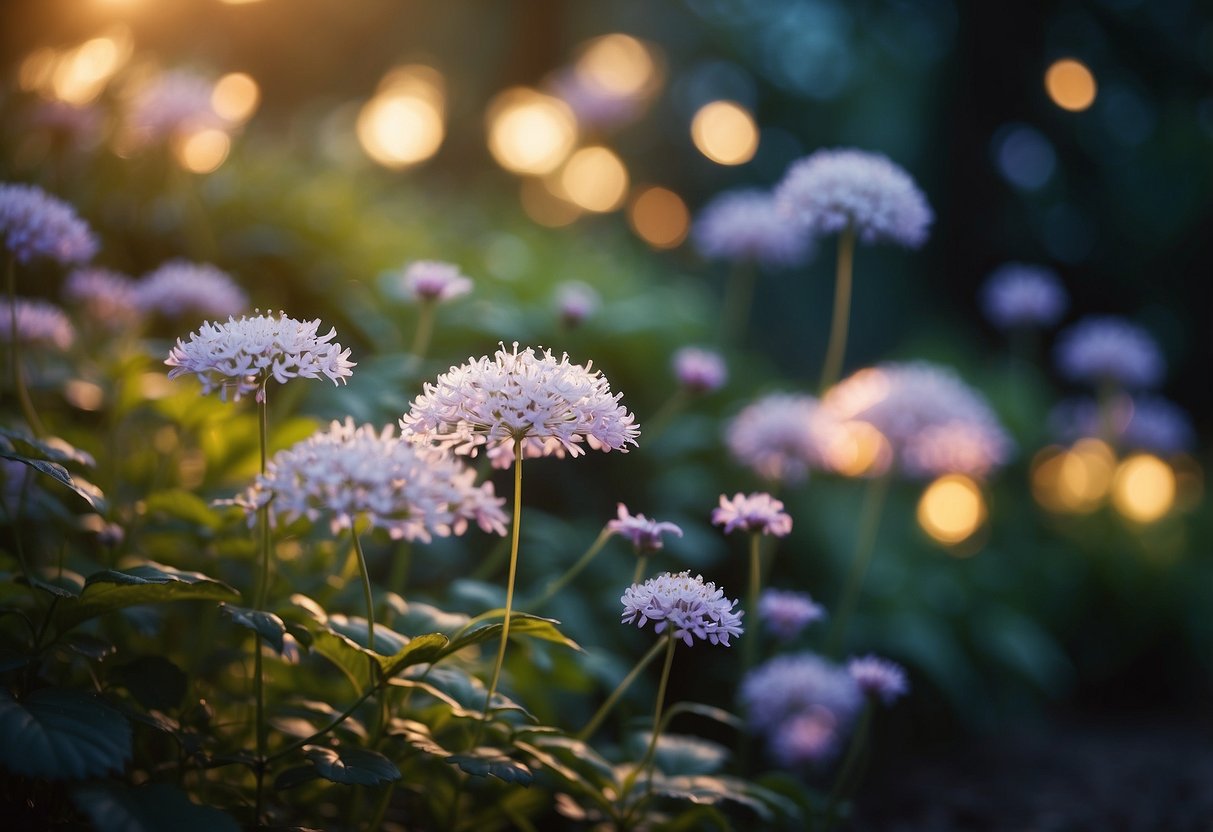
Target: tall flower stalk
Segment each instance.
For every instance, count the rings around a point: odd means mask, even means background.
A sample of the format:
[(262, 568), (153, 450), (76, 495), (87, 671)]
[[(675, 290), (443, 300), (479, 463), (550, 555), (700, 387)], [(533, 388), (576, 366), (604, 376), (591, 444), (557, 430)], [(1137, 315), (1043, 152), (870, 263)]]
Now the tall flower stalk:
[(839, 235), (835, 279), (834, 299), (829, 339), (819, 389), (825, 391), (839, 380), (844, 361), (848, 336), (853, 277), (853, 264), (856, 232), (852, 225), (848, 225)]
[(515, 441), (514, 475), (514, 494), (511, 539), (506, 598), (501, 636), (495, 661), (486, 694), (484, 709), (485, 721), (489, 719), (491, 702), (496, 690), (504, 660), (510, 627), (519, 550), (521, 515), (522, 463), (523, 458), (522, 441)]

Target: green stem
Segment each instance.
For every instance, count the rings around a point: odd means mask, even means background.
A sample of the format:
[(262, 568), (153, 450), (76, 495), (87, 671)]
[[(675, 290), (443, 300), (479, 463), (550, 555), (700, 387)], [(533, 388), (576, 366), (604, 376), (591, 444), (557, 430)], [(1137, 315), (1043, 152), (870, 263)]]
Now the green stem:
[(759, 598), (762, 581), (761, 533), (756, 532), (751, 534), (750, 549), (750, 580), (748, 606), (746, 612), (749, 618), (747, 626), (750, 637), (745, 639), (743, 643), (743, 674), (753, 666), (758, 640), (758, 630), (759, 626), (758, 611)]
[(612, 533), (605, 526), (594, 542), (572, 566), (556, 580), (552, 581), (539, 597), (526, 605), (532, 609), (536, 609), (555, 595), (584, 569), (602, 549)]
[[(668, 646), (657, 693), (652, 732), (648, 748), (639, 768), (633, 773), (633, 777), (640, 772), (646, 772), (646, 792), (651, 791), (652, 768), (656, 753), (661, 727), (661, 719), (675, 648), (677, 642), (671, 629), (665, 640)], [(625, 786), (625, 794), (634, 778), (629, 777), (629, 783)]]
[(374, 640), (374, 606), (371, 583), (365, 558), (356, 529), (356, 523), (351, 523), (351, 536), (357, 557), (358, 564), (362, 579), (364, 595), (367, 611), (367, 646), (369, 650), (375, 651)]
[(747, 260), (739, 260), (734, 264), (727, 287), (723, 305), (723, 317), (721, 329), (721, 345), (727, 347), (737, 345), (742, 341), (746, 332), (751, 308), (757, 268), (755, 263)]
[(844, 359), (848, 333), (853, 277), (853, 259), (856, 236), (853, 226), (848, 226), (839, 237), (837, 256), (835, 290), (830, 336), (819, 389), (823, 393), (837, 382), (840, 377)]
[(255, 726), (256, 756), (256, 784), (254, 824), (260, 825), (263, 807), (264, 776), (267, 765), (267, 760), (265, 755), (266, 741), (264, 714), (264, 692), (263, 663), (260, 634), (253, 631), (254, 649)]
[(413, 364), (415, 364), (423, 360), (432, 336), (434, 322), (436, 315), (437, 302), (431, 300), (421, 301), (417, 326), (410, 352)]
[(368, 699), (381, 687), (382, 683), (372, 686), (344, 711), (326, 726), (320, 729), (307, 737), (293, 742), (267, 757), (266, 762), (269, 763), (275, 761), (300, 748), (326, 735), (346, 720)]
[(505, 610), (499, 647), (485, 701), (483, 726), (490, 718), (490, 705), (498, 683), (504, 660), (509, 633), (519, 549), (521, 504), (523, 446), (520, 436), (515, 439), (514, 482), (514, 500), (510, 557)]
[(406, 541), (402, 541), (397, 547), (396, 554), (392, 562), (388, 585), (397, 595), (403, 597), (412, 557), (412, 546)]
[[(259, 633), (254, 632), (254, 663), (256, 766), (255, 824), (260, 824), (263, 806), (264, 778), (267, 763), (266, 754), (265, 696), (262, 651)], [(261, 574), (256, 595), (256, 608), (259, 612), (265, 605), (269, 581), (270, 539), (268, 504), (259, 508)], [(260, 473), (264, 476), (267, 466), (268, 419), (267, 378), (262, 380), (257, 400), (258, 409), (260, 459)]]
[(891, 480), (891, 474), (885, 474), (869, 481), (860, 515), (860, 524), (854, 556), (841, 599), (837, 607), (827, 643), (829, 654), (837, 658), (845, 645), (845, 636), (849, 621), (856, 605), (877, 540), (881, 516)]
[(869, 731), (873, 706), (869, 699), (863, 706), (855, 729), (852, 734), (847, 753), (841, 766), (826, 808), (824, 832), (829, 832), (834, 826), (837, 819), (837, 812), (839, 804), (848, 798), (857, 780), (858, 767)]
[(646, 571), (648, 562), (648, 557), (645, 555), (638, 555), (637, 562), (632, 581), (633, 584), (640, 583)]
[(676, 415), (684, 408), (690, 397), (689, 392), (681, 386), (658, 410), (656, 414), (648, 419), (645, 424), (646, 439), (650, 442), (654, 441), (665, 430)]
[(577, 733), (577, 740), (586, 741), (591, 737), (624, 694), (648, 665), (652, 662), (665, 645), (662, 640), (658, 640), (616, 687), (583, 728)]

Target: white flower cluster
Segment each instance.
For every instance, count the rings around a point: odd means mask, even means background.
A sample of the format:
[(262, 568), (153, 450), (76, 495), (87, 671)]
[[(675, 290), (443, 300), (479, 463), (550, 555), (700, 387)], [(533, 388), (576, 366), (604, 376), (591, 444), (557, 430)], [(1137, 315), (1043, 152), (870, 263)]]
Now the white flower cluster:
[(702, 576), (691, 577), (689, 570), (678, 573), (665, 573), (629, 587), (620, 599), (624, 607), (621, 622), (627, 624), (635, 623), (641, 628), (650, 620), (655, 621), (654, 632), (661, 633), (672, 627), (672, 636), (692, 647), (694, 638), (728, 646), (730, 637), (740, 636), (744, 630), (741, 625), (742, 611), (732, 611), (738, 602), (724, 597), (723, 590), (717, 589), (713, 582), (704, 582)]
[(230, 389), (235, 400), (255, 391), (260, 398), (262, 384), (271, 377), (281, 384), (294, 377), (318, 378), (323, 374), (336, 384), (351, 376), (354, 363), (348, 360), (350, 351), (331, 341), (337, 335), (334, 328), (325, 335), (318, 335), (319, 319), (308, 322), (298, 321), (281, 312), (278, 317), (262, 314), (237, 320), (231, 318), (224, 324), (205, 322), (186, 342), (179, 339), (164, 363), (170, 366), (169, 379), (192, 373), (198, 377), (206, 395), (217, 389), (225, 400)]
[(487, 533), (506, 534), (506, 516), (501, 507), (505, 500), (495, 496), (492, 482), (475, 485), (475, 472), (443, 450), (418, 447), (396, 435), (392, 425), (378, 431), (368, 424), (356, 428), (351, 417), (343, 422), (334, 421), (328, 429), (276, 454), (251, 488), (234, 501), (253, 517), (259, 507), (267, 505), (272, 524), (285, 524), (303, 517), (313, 522), (328, 514), (333, 535), (350, 528), (362, 516), (374, 527), (385, 529), (393, 539), (430, 541), (433, 536), (462, 535), (472, 521)]
[(512, 463), (515, 441), (521, 441), (525, 456), (579, 456), (585, 452), (584, 445), (596, 450), (626, 452), (640, 434), (632, 415), (618, 402), (623, 394), (612, 394), (607, 379), (589, 365), (571, 364), (566, 353), (558, 361), (548, 349), (539, 354), (529, 347), (520, 352), (515, 341), (512, 353), (502, 346), (492, 358), (473, 359), (440, 375), (435, 383), (425, 383), (424, 393), (416, 398), (399, 423), (403, 432), (418, 441), (429, 442), (472, 457), (486, 444), (495, 464), (506, 468)]

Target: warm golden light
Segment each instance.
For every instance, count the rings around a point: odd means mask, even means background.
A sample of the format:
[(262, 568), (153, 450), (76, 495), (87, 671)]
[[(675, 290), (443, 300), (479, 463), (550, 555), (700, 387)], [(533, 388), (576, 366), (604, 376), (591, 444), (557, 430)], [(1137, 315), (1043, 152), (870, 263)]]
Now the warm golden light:
[(174, 143), (174, 153), (179, 164), (185, 169), (193, 173), (204, 174), (212, 172), (220, 167), (226, 159), (230, 149), (230, 138), (223, 130), (209, 128), (194, 132)]
[(559, 185), (567, 199), (586, 211), (597, 212), (606, 212), (614, 210), (622, 204), (628, 188), (628, 174), (622, 160), (608, 148), (600, 146), (590, 146), (579, 150), (571, 156), (559, 176)]
[(1112, 502), (1116, 509), (1128, 519), (1141, 523), (1152, 523), (1166, 515), (1174, 505), (1177, 489), (1176, 475), (1169, 464), (1156, 456), (1142, 453), (1129, 457), (1117, 468), (1112, 491)]
[(729, 101), (714, 101), (703, 106), (693, 117), (691, 128), (692, 139), (700, 152), (713, 161), (723, 165), (740, 165), (752, 159), (757, 149), (759, 139), (757, 126), (751, 114), (739, 104)]
[(574, 67), (577, 74), (594, 86), (618, 96), (632, 96), (643, 92), (652, 85), (656, 74), (656, 66), (652, 55), (647, 47), (637, 39), (627, 35), (615, 33), (596, 38), (588, 43)]
[(522, 182), (520, 198), (523, 209), (532, 220), (541, 225), (553, 228), (564, 227), (575, 221), (583, 212), (579, 207), (557, 195), (553, 194), (541, 179), (527, 178)]
[(1066, 110), (1076, 112), (1085, 110), (1090, 107), (1096, 98), (1097, 90), (1096, 80), (1087, 66), (1078, 60), (1067, 58), (1054, 62), (1048, 69), (1045, 76), (1045, 85), (1047, 93), (1056, 105)]
[(674, 192), (665, 188), (653, 186), (641, 190), (631, 203), (628, 210), (628, 221), (635, 233), (652, 246), (659, 249), (673, 248), (684, 242), (690, 227), (690, 213), (684, 201)]
[(851, 477), (877, 476), (886, 472), (892, 461), (892, 449), (884, 435), (869, 423), (858, 421), (849, 421), (836, 426), (836, 430), (831, 428), (830, 439), (825, 445), (824, 455), (828, 466), (841, 475)]
[(216, 82), (211, 100), (212, 108), (218, 116), (231, 123), (240, 123), (249, 119), (255, 111), (260, 101), (260, 90), (256, 80), (244, 72), (233, 72), (223, 76)]
[(576, 120), (568, 106), (558, 99), (527, 88), (516, 87), (499, 94), (490, 105), (487, 117), (488, 147), (495, 160), (505, 169), (522, 174), (544, 174), (555, 170), (569, 155), (575, 144), (577, 136)]
[(229, 5), (243, 5), (257, 3), (262, 1), (260, 0), (220, 0), (221, 3)]
[(104, 36), (91, 39), (78, 47), (60, 55), (49, 78), (49, 92), (59, 100), (76, 105), (89, 103), (98, 96), (110, 79), (128, 60), (133, 50), (133, 43), (130, 31), (124, 26), (115, 26)]
[(971, 537), (980, 527), (986, 517), (986, 509), (981, 492), (976, 483), (968, 477), (957, 474), (949, 474), (935, 480), (927, 488), (920, 499), (917, 509), (917, 518), (920, 525), (933, 539), (945, 544), (957, 544)]
[(357, 135), (364, 149), (376, 162), (391, 168), (400, 168), (426, 160), (436, 153), (444, 138), (444, 126), (441, 112), (430, 103), (418, 97), (375, 97), (362, 108), (357, 121)]
[(1048, 510), (1066, 513), (1088, 513), (1097, 509), (1107, 496), (1111, 486), (1116, 460), (1111, 447), (1099, 439), (1082, 439), (1069, 449), (1050, 448), (1038, 454), (1033, 464), (1032, 488), (1037, 501)]
[(31, 92), (50, 88), (58, 60), (58, 56), (55, 50), (47, 47), (43, 47), (33, 51), (23, 59), (19, 69), (18, 78), (18, 83), (23, 90)]

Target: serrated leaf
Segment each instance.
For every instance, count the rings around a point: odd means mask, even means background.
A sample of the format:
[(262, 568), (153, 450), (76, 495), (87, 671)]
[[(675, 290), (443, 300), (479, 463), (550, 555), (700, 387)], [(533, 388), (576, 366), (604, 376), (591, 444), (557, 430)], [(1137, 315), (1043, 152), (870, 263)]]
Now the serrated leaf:
[(167, 711), (177, 708), (185, 696), (188, 681), (185, 673), (172, 662), (161, 656), (149, 655), (139, 657), (130, 662), (113, 668), (110, 672), (110, 676), (129, 691), (139, 703), (149, 710)]
[(154, 830), (171, 829), (175, 832), (239, 832), (240, 826), (231, 816), (215, 808), (194, 804), (184, 792), (174, 786), (158, 783), (135, 788), (106, 783), (88, 783), (71, 789), (71, 800), (80, 811), (88, 817), (97, 832), (139, 832)]
[(0, 764), (17, 774), (51, 780), (79, 779), (121, 772), (132, 753), (132, 732), (129, 724), (120, 712), (97, 697), (78, 690), (50, 688), (38, 690), (19, 701), (0, 687)]
[(285, 624), (279, 616), (266, 611), (254, 610), (225, 603), (219, 606), (236, 623), (259, 634), (280, 656), (283, 652), (284, 644)]
[[(565, 646), (581, 653), (582, 648), (558, 629), (559, 621), (525, 613), (511, 613), (510, 637), (525, 635)], [(494, 639), (499, 639), (504, 625), (499, 622), (474, 628), (453, 638), (442, 655), (446, 655), (457, 652), (469, 646)], [(486, 616), (499, 612), (503, 614), (504, 610), (485, 614)]]
[(65, 632), (85, 620), (114, 610), (144, 604), (189, 600), (229, 601), (238, 599), (240, 593), (225, 584), (196, 572), (183, 571), (149, 561), (123, 571), (106, 570), (89, 576), (79, 598), (62, 600), (56, 607), (53, 620), (58, 632)]
[(466, 753), (450, 755), (446, 761), (457, 766), (467, 774), (482, 777), (493, 776), (506, 782), (530, 786), (535, 776), (526, 765), (507, 756), (496, 749), (481, 747)]
[(382, 754), (369, 749), (342, 746), (337, 748), (314, 746), (304, 746), (304, 753), (312, 762), (319, 776), (339, 784), (373, 786), (395, 781), (402, 777), (394, 763)]

